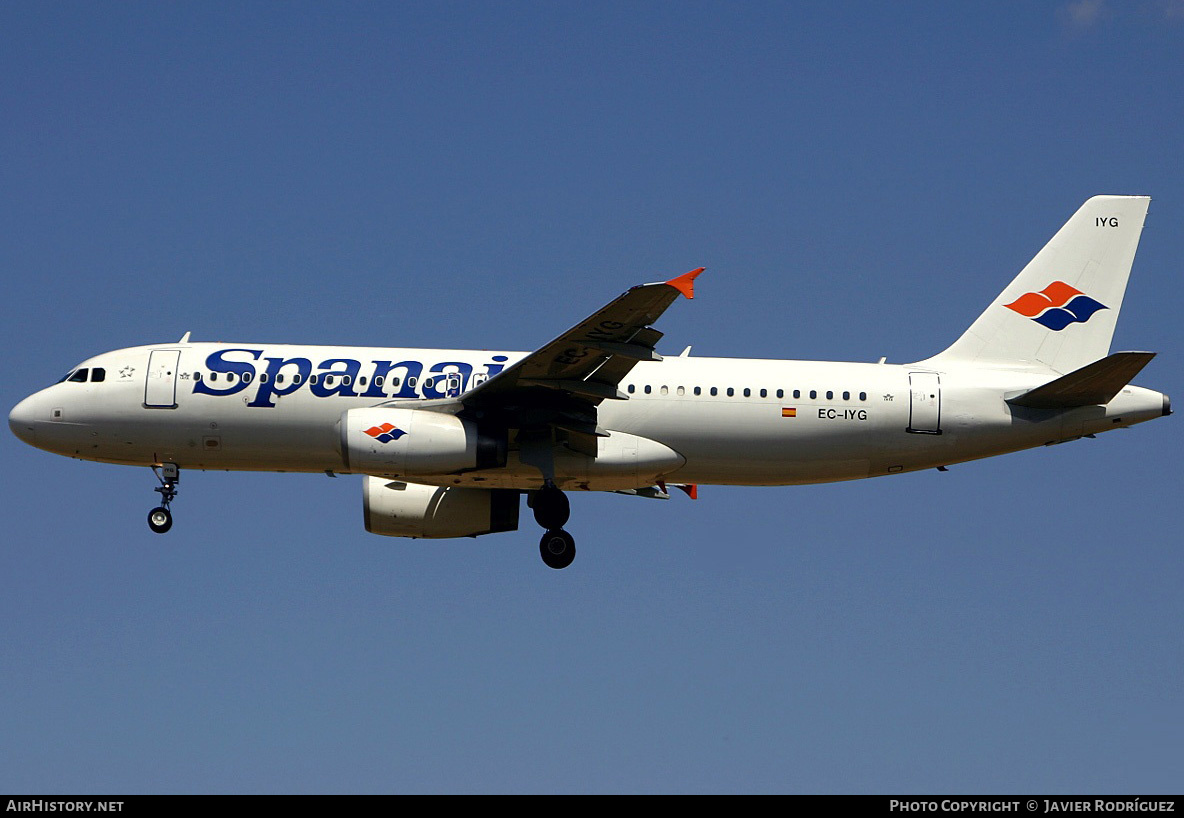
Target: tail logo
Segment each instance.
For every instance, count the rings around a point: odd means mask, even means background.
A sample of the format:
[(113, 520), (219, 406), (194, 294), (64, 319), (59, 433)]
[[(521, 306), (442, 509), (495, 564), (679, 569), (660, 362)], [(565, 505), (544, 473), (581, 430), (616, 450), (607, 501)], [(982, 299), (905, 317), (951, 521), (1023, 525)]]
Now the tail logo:
[(381, 443), (388, 443), (394, 441), (407, 434), (407, 432), (396, 427), (388, 422), (383, 424), (366, 429), (365, 433)]
[(1055, 281), (1039, 292), (1030, 292), (1023, 295), (1006, 307), (1054, 331), (1060, 331), (1073, 323), (1086, 323), (1096, 312), (1109, 308), (1073, 287), (1061, 281)]

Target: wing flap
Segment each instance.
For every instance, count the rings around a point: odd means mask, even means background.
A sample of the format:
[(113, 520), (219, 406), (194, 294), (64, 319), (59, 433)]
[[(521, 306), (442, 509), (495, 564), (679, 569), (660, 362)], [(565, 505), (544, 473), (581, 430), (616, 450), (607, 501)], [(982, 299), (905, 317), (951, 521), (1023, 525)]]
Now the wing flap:
[(614, 385), (593, 380), (542, 379), (530, 378), (520, 378), (518, 383), (523, 386), (541, 386), (567, 392), (580, 397), (598, 400), (625, 400), (629, 397), (618, 390)]

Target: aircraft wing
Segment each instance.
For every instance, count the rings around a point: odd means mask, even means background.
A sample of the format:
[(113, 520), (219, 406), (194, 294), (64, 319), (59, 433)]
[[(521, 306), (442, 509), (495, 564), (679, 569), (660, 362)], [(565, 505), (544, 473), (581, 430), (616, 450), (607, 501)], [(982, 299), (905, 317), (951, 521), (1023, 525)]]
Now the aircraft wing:
[(459, 398), (467, 411), (496, 416), (510, 427), (522, 428), (549, 424), (564, 434), (569, 447), (595, 457), (597, 437), (605, 434), (596, 427), (596, 407), (604, 400), (626, 399), (618, 385), (638, 362), (662, 360), (653, 348), (662, 336), (652, 325), (680, 295), (693, 299), (693, 281), (705, 268), (698, 268), (668, 281), (635, 286), (552, 341)]

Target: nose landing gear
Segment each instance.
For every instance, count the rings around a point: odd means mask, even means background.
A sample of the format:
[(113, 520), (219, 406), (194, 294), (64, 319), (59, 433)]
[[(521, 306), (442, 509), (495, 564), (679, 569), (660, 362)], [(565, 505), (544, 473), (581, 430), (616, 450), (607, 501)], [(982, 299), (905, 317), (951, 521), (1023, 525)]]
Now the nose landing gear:
[(574, 540), (571, 535), (562, 528), (570, 518), (570, 504), (565, 494), (551, 480), (547, 480), (542, 488), (533, 494), (531, 503), (537, 523), (546, 530), (540, 542), (540, 554), (544, 563), (552, 569), (562, 569), (568, 567), (574, 559), (576, 551)]
[(179, 483), (179, 466), (175, 463), (164, 463), (159, 466), (152, 466), (153, 472), (162, 485), (153, 489), (161, 495), (161, 505), (149, 512), (148, 517), (148, 525), (153, 532), (160, 534), (166, 533), (172, 526), (173, 521), (169, 506), (177, 494), (177, 483)]

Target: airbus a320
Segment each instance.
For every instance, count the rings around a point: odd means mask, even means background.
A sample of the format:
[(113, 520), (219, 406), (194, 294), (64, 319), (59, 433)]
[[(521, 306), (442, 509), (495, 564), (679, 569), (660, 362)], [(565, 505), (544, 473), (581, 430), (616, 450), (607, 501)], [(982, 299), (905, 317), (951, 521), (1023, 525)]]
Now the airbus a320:
[(472, 537), (518, 529), (522, 495), (544, 532), (539, 547), (545, 565), (559, 569), (572, 563), (576, 545), (568, 532), (569, 492), (605, 491), (667, 500), (675, 487), (695, 498), (701, 484), (771, 486), (848, 480), (916, 471), (1095, 435), (1171, 414), (1167, 395), (1130, 384), (1155, 353), (1109, 350), (1150, 199), (1142, 196), (1098, 196), (1087, 201), (952, 346), (931, 358), (907, 365), (697, 357), (658, 355), (658, 319), (681, 295), (691, 299), (700, 268), (666, 281), (634, 287), (533, 352), (310, 346), (180, 341), (116, 350), (91, 357), (11, 409), (9, 427), (25, 443), (78, 459), (153, 468), (160, 499), (147, 518), (153, 532), (169, 531), (181, 470), (245, 470), (363, 475), (364, 526), (374, 534), (416, 538)]

